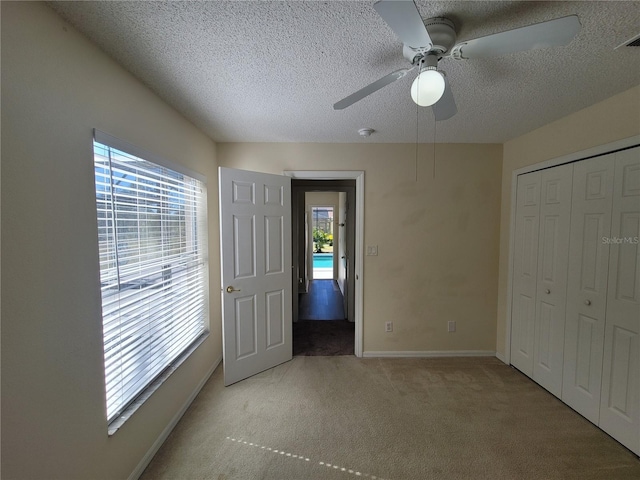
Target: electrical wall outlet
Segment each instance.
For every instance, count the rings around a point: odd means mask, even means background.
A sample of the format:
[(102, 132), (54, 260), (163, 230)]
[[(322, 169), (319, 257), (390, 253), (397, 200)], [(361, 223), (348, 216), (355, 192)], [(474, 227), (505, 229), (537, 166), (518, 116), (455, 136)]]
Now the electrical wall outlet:
[(456, 330), (456, 322), (454, 321), (448, 321), (448, 332), (455, 332)]
[(386, 323), (385, 321), (385, 332), (392, 332), (393, 330), (393, 323), (391, 321), (387, 321)]
[(376, 245), (368, 245), (366, 248), (366, 255), (369, 256), (377, 256), (378, 254), (378, 246)]

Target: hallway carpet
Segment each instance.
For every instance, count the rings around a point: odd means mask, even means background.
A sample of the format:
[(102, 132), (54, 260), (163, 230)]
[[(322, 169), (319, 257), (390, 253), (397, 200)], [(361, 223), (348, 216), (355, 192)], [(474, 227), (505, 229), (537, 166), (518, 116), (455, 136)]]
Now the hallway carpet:
[(309, 292), (300, 294), (299, 307), (299, 320), (344, 320), (343, 296), (335, 280), (311, 280), (309, 283)]
[(462, 479), (485, 480), (605, 480), (637, 480), (640, 476), (640, 462), (632, 453), (525, 376), (494, 358), (376, 358), (299, 356), (286, 363), (225, 388), (221, 366), (216, 370), (143, 474), (141, 480), (359, 480), (447, 480)]

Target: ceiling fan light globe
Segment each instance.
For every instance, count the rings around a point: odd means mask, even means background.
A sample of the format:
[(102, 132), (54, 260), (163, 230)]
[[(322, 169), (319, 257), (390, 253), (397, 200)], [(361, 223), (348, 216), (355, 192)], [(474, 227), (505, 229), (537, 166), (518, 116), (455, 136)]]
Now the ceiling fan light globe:
[(425, 70), (418, 75), (414, 81), (411, 88), (411, 97), (416, 104), (424, 107), (434, 105), (442, 96), (445, 89), (445, 81), (443, 75), (435, 69), (428, 69), (430, 70)]

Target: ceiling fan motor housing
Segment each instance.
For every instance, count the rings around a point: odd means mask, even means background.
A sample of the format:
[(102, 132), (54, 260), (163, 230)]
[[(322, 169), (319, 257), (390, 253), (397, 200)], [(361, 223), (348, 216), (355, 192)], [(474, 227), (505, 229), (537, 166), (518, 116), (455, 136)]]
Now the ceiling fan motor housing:
[(433, 45), (429, 49), (421, 48), (413, 48), (406, 45), (403, 46), (403, 56), (413, 64), (422, 57), (430, 53), (434, 53), (441, 56), (448, 52), (455, 44), (457, 38), (453, 22), (443, 17), (435, 17), (424, 20), (423, 22), (432, 41)]

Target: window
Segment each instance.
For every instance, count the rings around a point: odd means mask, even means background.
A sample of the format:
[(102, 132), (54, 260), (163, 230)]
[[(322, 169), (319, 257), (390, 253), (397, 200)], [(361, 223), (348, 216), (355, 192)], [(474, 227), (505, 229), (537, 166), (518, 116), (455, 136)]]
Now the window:
[[(94, 158), (101, 288), (107, 419), (111, 423), (145, 389), (205, 333), (208, 315), (207, 260), (206, 189), (202, 181), (167, 167), (147, 160), (151, 155), (142, 153), (118, 140), (96, 131), (94, 145)], [(122, 148), (135, 152), (146, 159), (115, 148)]]

